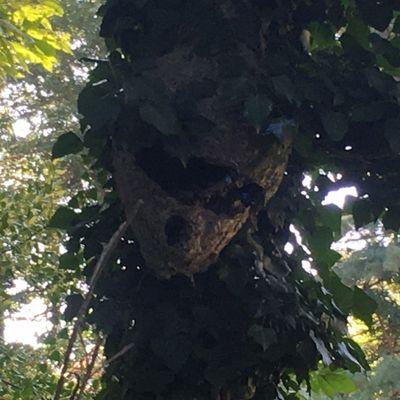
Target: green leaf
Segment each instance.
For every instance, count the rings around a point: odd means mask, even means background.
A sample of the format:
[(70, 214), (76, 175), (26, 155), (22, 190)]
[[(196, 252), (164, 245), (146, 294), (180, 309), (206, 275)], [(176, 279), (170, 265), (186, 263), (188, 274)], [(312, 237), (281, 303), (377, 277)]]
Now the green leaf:
[(393, 17), (393, 7), (391, 2), (383, 1), (375, 1), (356, 0), (357, 5), (365, 22), (370, 26), (380, 31), (384, 31), (388, 26)]
[(393, 230), (397, 232), (400, 228), (400, 206), (391, 206), (385, 213), (383, 217), (382, 221), (386, 229), (388, 229)]
[(353, 340), (349, 338), (344, 338), (342, 342), (338, 344), (338, 350), (341, 355), (349, 360), (353, 365), (353, 367), (348, 369), (352, 372), (361, 371), (361, 372), (368, 371), (370, 368), (363, 351), (359, 345)]
[(309, 29), (311, 33), (312, 42), (311, 45), (311, 51), (320, 50), (325, 50), (339, 46), (338, 43), (335, 39), (335, 35), (336, 31), (333, 25), (329, 23), (324, 23), (314, 22), (310, 24)]
[(329, 250), (332, 242), (333, 242), (333, 236), (332, 231), (329, 227), (325, 226), (320, 226), (315, 229), (308, 237), (308, 242), (310, 249), (314, 256), (318, 259), (323, 259), (325, 252)]
[(397, 17), (394, 24), (393, 28), (393, 32), (399, 34), (400, 34), (400, 16), (397, 16)]
[(90, 125), (93, 129), (98, 130), (102, 129), (109, 124), (113, 123), (118, 116), (121, 109), (120, 101), (113, 94), (114, 87), (107, 81), (102, 84), (97, 84), (96, 86), (90, 85), (86, 86), (80, 94), (78, 100), (78, 112), (84, 116), (86, 124)]
[(333, 296), (333, 300), (336, 306), (345, 314), (350, 313), (353, 307), (354, 301), (354, 294), (352, 289), (344, 284), (337, 275), (335, 272), (330, 271), (328, 277), (324, 277), (324, 284)]
[(358, 229), (362, 227), (375, 220), (376, 216), (373, 210), (372, 202), (368, 199), (359, 199), (354, 202), (352, 210), (353, 216), (354, 221), (356, 229)]
[(53, 361), (60, 362), (61, 360), (61, 355), (59, 351), (58, 350), (54, 350), (49, 356), (49, 359)]
[(391, 118), (386, 121), (385, 126), (385, 137), (389, 144), (393, 152), (397, 154), (400, 154), (400, 118)]
[(373, 321), (372, 320), (372, 316), (376, 311), (377, 307), (377, 303), (369, 296), (362, 290), (355, 286), (353, 294), (353, 307), (352, 311), (355, 317), (359, 318), (367, 324), (367, 326), (371, 326)]
[(71, 54), (70, 43), (70, 34), (57, 30), (52, 24), (52, 18), (63, 14), (63, 10), (57, 2), (49, 0), (42, 0), (28, 4), (29, 2), (16, 0), (12, 2), (2, 3), (0, 7), (0, 77), (4, 79), (7, 75), (15, 78), (19, 78), (23, 77), (25, 73), (30, 71), (31, 64), (39, 64), (47, 70), (51, 72), (57, 60), (57, 55), (58, 51)]
[(344, 137), (348, 130), (348, 120), (346, 116), (340, 112), (328, 111), (321, 114), (321, 121), (324, 129), (330, 138), (334, 141), (341, 141)]
[(368, 26), (359, 18), (354, 17), (349, 20), (346, 30), (346, 33), (354, 38), (363, 48), (368, 49), (369, 47), (369, 38), (370, 30)]
[(384, 104), (376, 102), (373, 102), (369, 104), (362, 104), (355, 107), (353, 109), (351, 112), (351, 120), (357, 122), (374, 122), (379, 120), (383, 117), (384, 113)]
[(176, 114), (172, 108), (164, 106), (155, 106), (149, 103), (146, 103), (140, 106), (139, 111), (142, 120), (155, 127), (159, 131), (165, 135), (175, 135), (181, 133), (181, 128), (179, 125)]
[(52, 159), (59, 158), (69, 154), (75, 154), (79, 152), (83, 149), (83, 143), (79, 137), (72, 132), (67, 132), (67, 133), (60, 135), (57, 140), (54, 144), (52, 150)]
[(68, 252), (60, 256), (59, 261), (59, 267), (62, 269), (75, 269), (79, 267), (80, 261), (80, 257), (74, 254), (72, 254)]
[(54, 215), (53, 216), (50, 220), (48, 224), (49, 229), (50, 228), (55, 228), (65, 230), (71, 227), (73, 221), (76, 219), (77, 215), (73, 210), (67, 207), (61, 206), (63, 207), (58, 208)]
[(67, 304), (67, 307), (64, 312), (64, 318), (66, 321), (70, 321), (75, 317), (76, 317), (82, 304), (84, 300), (83, 296), (80, 294), (73, 294), (68, 296), (67, 296), (66, 300)]
[(188, 336), (184, 334), (179, 334), (175, 336), (163, 336), (156, 338), (151, 341), (151, 347), (154, 353), (161, 358), (170, 369), (174, 371), (179, 371), (184, 365), (189, 357), (192, 350), (192, 345), (190, 340)]
[(332, 364), (332, 359), (328, 350), (323, 340), (315, 335), (314, 331), (310, 330), (309, 335), (310, 337), (314, 343), (317, 350), (321, 356), (322, 360), (325, 365), (328, 365)]
[(292, 82), (288, 77), (287, 75), (281, 75), (272, 78), (272, 81), (274, 88), (276, 94), (281, 97), (286, 97), (289, 102), (292, 102), (294, 98), (295, 94), (295, 88)]
[(350, 394), (358, 390), (358, 388), (352, 380), (344, 370), (340, 369), (333, 371), (329, 369), (323, 369), (316, 372), (312, 374), (311, 383), (312, 390), (317, 393), (323, 393), (329, 397), (333, 398), (336, 395)]
[(275, 331), (272, 329), (263, 327), (263, 326), (255, 324), (256, 325), (253, 325), (249, 328), (248, 333), (249, 337), (253, 338), (253, 340), (263, 348), (263, 351), (265, 351), (273, 344), (277, 342), (277, 337)]
[(316, 222), (321, 225), (329, 227), (333, 233), (333, 239), (338, 240), (341, 236), (341, 222), (342, 210), (337, 206), (333, 204), (322, 206), (318, 208), (317, 220)]
[(245, 104), (244, 115), (249, 121), (256, 129), (258, 134), (261, 130), (261, 129), (265, 127), (268, 121), (268, 118), (273, 108), (273, 104), (271, 100), (265, 95), (258, 95), (258, 94), (251, 97), (247, 100)]

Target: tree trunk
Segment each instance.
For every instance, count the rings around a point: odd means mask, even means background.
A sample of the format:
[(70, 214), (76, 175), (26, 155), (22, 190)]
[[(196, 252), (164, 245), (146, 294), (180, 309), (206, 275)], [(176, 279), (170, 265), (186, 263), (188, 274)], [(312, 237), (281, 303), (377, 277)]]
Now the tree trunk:
[[(284, 252), (298, 194), (292, 186), (301, 181), (296, 167), (290, 176), (285, 175), (293, 139), (292, 101), (282, 100), (283, 93), (276, 93), (271, 76), (281, 81), (282, 70), (289, 62), (299, 66), (308, 57), (300, 46), (284, 47), (298, 40), (300, 32), (285, 28), (293, 23), (287, 11), (293, 4), (269, 6), (265, 1), (228, 0), (224, 1), (144, 0), (130, 1), (109, 1), (102, 11), (104, 16), (101, 32), (111, 47), (110, 63), (100, 63), (79, 100), (86, 145), (99, 155), (99, 162), (112, 172), (112, 185), (118, 194), (118, 200), (103, 211), (100, 220), (85, 239), (87, 257), (93, 256), (92, 250), (120, 220), (122, 211), (125, 220), (132, 221), (130, 230), (121, 242), (115, 264), (106, 270), (99, 281), (89, 318), (108, 334), (105, 349), (105, 356), (111, 360), (125, 348), (131, 349), (108, 366), (106, 400), (132, 400), (174, 399), (221, 400), (272, 399), (278, 395), (278, 383), (295, 371), (302, 380), (320, 361), (319, 349), (332, 353), (337, 336), (330, 335), (323, 320), (324, 312), (311, 304), (316, 298), (330, 301), (319, 283), (297, 271), (297, 276), (290, 275), (294, 264)], [(140, 199), (144, 203), (133, 220), (130, 214)], [(100, 152), (96, 146), (106, 135), (108, 139)], [(309, 302), (306, 290), (316, 295)]]

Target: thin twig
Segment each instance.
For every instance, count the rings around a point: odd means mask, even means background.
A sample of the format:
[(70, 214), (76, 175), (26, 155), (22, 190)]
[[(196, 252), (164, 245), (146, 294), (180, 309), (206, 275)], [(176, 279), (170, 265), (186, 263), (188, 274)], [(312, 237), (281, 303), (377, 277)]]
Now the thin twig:
[(11, 387), (15, 389), (20, 389), (20, 387), (12, 383), (7, 380), (3, 379), (1, 379), (1, 383), (2, 382), (6, 385)]
[(134, 343), (130, 343), (122, 348), (120, 351), (115, 354), (108, 360), (107, 360), (101, 368), (97, 368), (94, 372), (93, 375), (98, 372), (107, 367), (113, 362), (117, 360), (117, 359), (121, 357), (131, 349), (134, 347)]
[(121, 238), (136, 215), (143, 202), (142, 200), (138, 200), (135, 205), (128, 218), (128, 220), (121, 224), (117, 231), (113, 235), (108, 243), (104, 247), (99, 259), (96, 264), (94, 271), (89, 283), (89, 289), (79, 310), (67, 347), (64, 357), (62, 368), (53, 399), (54, 400), (59, 400), (62, 392), (66, 373), (68, 368), (71, 354), (78, 335), (84, 323), (94, 292), (98, 280), (104, 268), (107, 264), (113, 252), (117, 246)]
[(69, 400), (74, 400), (76, 399), (76, 395), (79, 389), (80, 385), (80, 378), (79, 374), (75, 373), (74, 372), (75, 378), (76, 376), (77, 381), (72, 394)]
[(92, 376), (93, 375), (93, 371), (99, 352), (100, 348), (102, 344), (102, 339), (100, 336), (93, 351), (91, 359), (81, 383), (79, 393), (76, 398), (76, 400), (80, 400), (82, 397), (85, 391), (87, 384), (89, 380)]
[(82, 332), (79, 332), (79, 340), (82, 346), (83, 350), (85, 354), (85, 360), (87, 363), (87, 357), (89, 356), (89, 352), (86, 350), (86, 346), (84, 342), (83, 335), (82, 337)]
[(115, 354), (108, 360), (107, 361), (104, 366), (106, 367), (129, 351), (134, 345), (134, 343), (130, 343), (122, 348), (120, 351)]

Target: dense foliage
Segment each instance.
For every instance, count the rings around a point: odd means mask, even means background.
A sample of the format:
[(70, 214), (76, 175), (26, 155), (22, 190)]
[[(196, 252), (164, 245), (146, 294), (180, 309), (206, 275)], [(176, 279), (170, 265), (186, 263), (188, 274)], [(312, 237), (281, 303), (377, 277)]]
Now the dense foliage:
[(39, 64), (49, 71), (52, 71), (54, 65), (57, 61), (57, 54), (59, 51), (70, 53), (70, 37), (67, 32), (55, 30), (52, 19), (63, 15), (63, 9), (57, 0), (46, 0), (34, 2), (23, 0), (16, 0), (12, 2), (3, 2), (0, 6), (0, 82), (4, 82), (6, 77), (13, 77), (18, 78), (30, 70), (30, 65), (35, 64)]
[(400, 308), (399, 290), (400, 250), (396, 236), (392, 234), (383, 235), (382, 226), (372, 226), (372, 228), (363, 230), (360, 239), (366, 241), (366, 247), (356, 252), (335, 267), (338, 273), (346, 284), (353, 286), (355, 284), (365, 289), (376, 302), (378, 306), (374, 319), (372, 329), (368, 329), (365, 325), (358, 323), (353, 330), (353, 335), (362, 346), (373, 367), (367, 378), (361, 376), (357, 378), (357, 384), (360, 389), (351, 397), (358, 400), (367, 400), (371, 399), (390, 400), (399, 398), (400, 388), (397, 378), (400, 366), (399, 350)]
[[(1, 27), (18, 27), (10, 33), (6, 28), (0, 31), (0, 54), (11, 52), (15, 57), (0, 60), (1, 81), (0, 108), (0, 203), (1, 207), (0, 302), (0, 398), (16, 400), (38, 398), (51, 400), (57, 380), (57, 374), (67, 342), (70, 325), (61, 320), (62, 308), (71, 289), (81, 288), (83, 265), (72, 272), (66, 272), (58, 258), (63, 251), (61, 244), (64, 234), (59, 230), (47, 226), (57, 207), (79, 193), (85, 204), (95, 201), (96, 193), (91, 175), (77, 156), (62, 160), (52, 160), (51, 145), (63, 130), (76, 129), (78, 120), (76, 98), (86, 78), (87, 65), (78, 59), (83, 55), (98, 56), (101, 52), (98, 35), (98, 19), (93, 17), (101, 3), (89, 0), (65, 0), (62, 4), (52, 1), (20, 1), (1, 3)], [(33, 300), (43, 302), (43, 314), (22, 317), (32, 321), (47, 319), (48, 332), (37, 339), (40, 349), (3, 342), (5, 332), (7, 341), (15, 341), (9, 323), (22, 318), (18, 312)], [(75, 359), (64, 394), (70, 397), (83, 377), (99, 337), (88, 330), (82, 334), (80, 342), (74, 351)], [(47, 50), (53, 54), (50, 58), (39, 50), (48, 42)], [(84, 396), (93, 395), (93, 379)], [(72, 38), (73, 54), (70, 48), (70, 38)], [(37, 53), (37, 58), (32, 58), (31, 52)], [(88, 191), (82, 195), (83, 187)], [(23, 50), (14, 53), (15, 48)], [(64, 46), (58, 51), (57, 45)], [(96, 370), (100, 366), (97, 359)], [(16, 282), (19, 289), (13, 287)]]
[[(370, 325), (377, 304), (361, 288), (343, 285), (331, 266), (341, 257), (329, 247), (340, 235), (341, 209), (320, 204), (331, 189), (348, 185), (356, 186), (359, 197), (342, 212), (351, 214), (357, 228), (381, 218), (386, 229), (399, 230), (399, 88), (396, 77), (399, 65), (399, 5), (394, 1), (255, 1), (233, 0), (224, 2), (173, 0), (109, 0), (102, 9), (103, 21), (101, 32), (111, 53), (107, 61), (99, 61), (78, 101), (84, 145), (96, 161), (92, 166), (111, 172), (103, 204), (74, 212), (75, 202), (58, 210), (51, 224), (68, 230), (68, 269), (77, 267), (72, 261), (82, 253), (88, 264), (85, 274), (89, 275), (102, 246), (140, 198), (146, 202), (131, 224), (131, 232), (122, 239), (114, 260), (99, 282), (88, 320), (108, 335), (105, 351), (109, 359), (131, 344), (135, 346), (114, 360), (107, 369), (103, 398), (110, 399), (251, 399), (296, 398), (299, 387), (321, 361), (330, 368), (324, 379), (345, 392), (351, 389), (346, 380), (334, 373), (342, 368), (357, 372), (368, 368), (361, 349), (345, 335), (345, 322), (350, 313)], [(60, 137), (54, 148), (56, 156), (77, 152), (83, 147), (79, 138), (69, 133)], [(81, 299), (78, 294), (69, 298), (68, 318), (75, 316)], [(224, 244), (211, 255), (207, 253), (215, 244), (212, 240), (202, 249), (201, 242), (213, 235)], [(301, 262), (307, 260), (318, 273), (317, 277), (302, 270)], [(299, 244), (289, 228), (292, 223), (301, 233), (304, 245)], [(301, 185), (305, 171), (313, 178), (309, 189)], [(202, 263), (194, 238), (198, 241), (208, 263)], [(288, 240), (295, 249), (290, 256), (283, 251)], [(192, 210), (210, 234), (197, 226)]]

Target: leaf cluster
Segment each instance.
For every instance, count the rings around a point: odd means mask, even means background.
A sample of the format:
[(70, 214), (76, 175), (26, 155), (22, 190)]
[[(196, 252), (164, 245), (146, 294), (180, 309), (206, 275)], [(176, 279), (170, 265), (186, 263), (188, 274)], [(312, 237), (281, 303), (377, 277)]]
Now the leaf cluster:
[(4, 80), (6, 76), (17, 78), (30, 71), (30, 64), (41, 64), (46, 70), (51, 71), (57, 60), (56, 56), (58, 52), (62, 52), (71, 53), (70, 46), (70, 36), (65, 32), (53, 30), (52, 19), (63, 15), (63, 10), (57, 0), (46, 0), (34, 3), (23, 0), (18, 0), (11, 3), (1, 5), (0, 10), (0, 79)]

